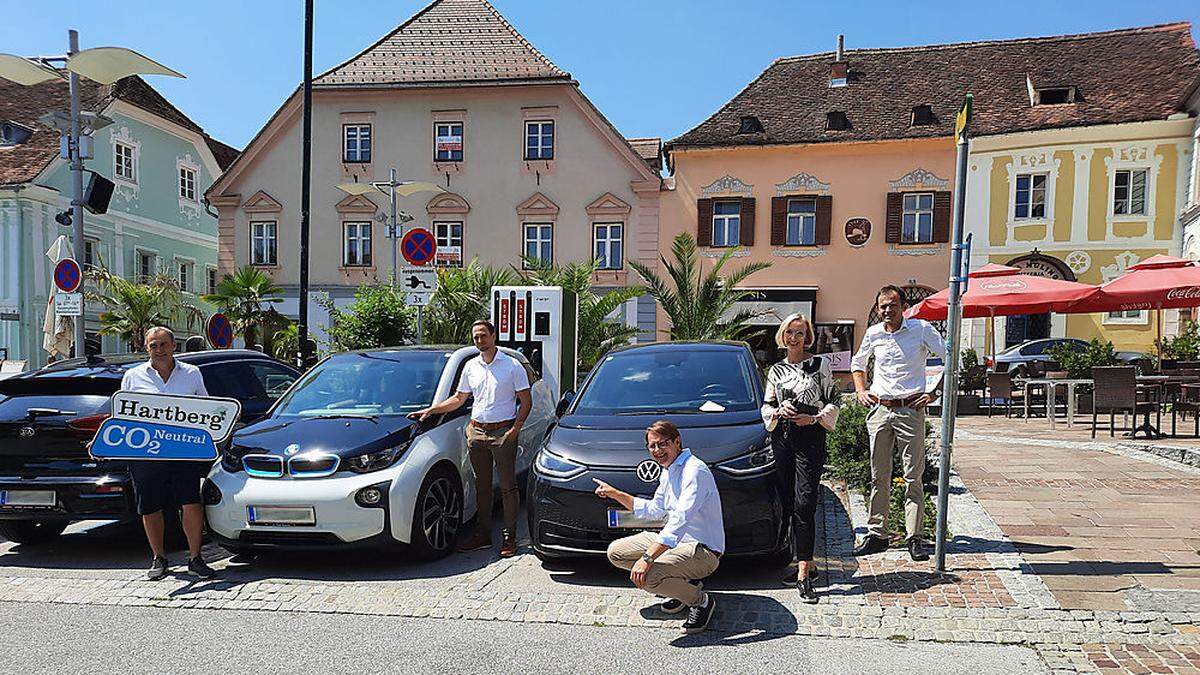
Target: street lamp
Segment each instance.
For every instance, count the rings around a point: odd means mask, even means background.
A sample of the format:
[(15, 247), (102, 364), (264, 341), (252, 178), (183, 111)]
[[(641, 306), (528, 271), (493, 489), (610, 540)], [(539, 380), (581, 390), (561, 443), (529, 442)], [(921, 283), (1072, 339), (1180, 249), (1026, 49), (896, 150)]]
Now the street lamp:
[[(392, 241), (392, 287), (397, 285), (398, 268), (397, 252), (400, 234), (397, 228), (397, 195), (406, 197), (423, 192), (444, 192), (445, 190), (436, 184), (420, 181), (396, 180), (396, 170), (392, 167), (389, 174), (389, 180), (364, 183), (345, 183), (335, 186), (340, 190), (352, 196), (358, 196), (373, 192), (378, 192), (388, 196), (390, 201), (390, 215), (388, 221), (387, 235)], [(399, 218), (404, 224), (413, 220), (412, 216), (401, 211)]]
[[(59, 130), (66, 140), (65, 147), (73, 179), (73, 251), (79, 256), (84, 248), (83, 193), (84, 160), (92, 157), (92, 145), (81, 142), (96, 130), (112, 122), (101, 115), (80, 111), (80, 76), (107, 86), (127, 76), (156, 74), (184, 78), (182, 74), (130, 49), (118, 47), (100, 47), (79, 51), (78, 31), (69, 30), (69, 49), (66, 55), (27, 58), (10, 54), (0, 54), (0, 77), (24, 86), (31, 86), (64, 77), (52, 64), (62, 63), (68, 73), (70, 104), (69, 116), (56, 111), (42, 118), (43, 122)], [(75, 322), (74, 337), (76, 356), (85, 356), (85, 315), (81, 301), (79, 319)]]

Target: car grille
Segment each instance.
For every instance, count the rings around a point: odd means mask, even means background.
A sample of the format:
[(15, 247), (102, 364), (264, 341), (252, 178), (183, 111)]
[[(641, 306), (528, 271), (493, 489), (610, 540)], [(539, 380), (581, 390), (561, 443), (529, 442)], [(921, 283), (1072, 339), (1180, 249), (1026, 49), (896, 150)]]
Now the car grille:
[(284, 470), (284, 463), (281, 457), (266, 455), (247, 455), (241, 459), (243, 466), (249, 476), (264, 478), (275, 478), (282, 477)]
[(240, 534), (238, 542), (252, 545), (267, 546), (333, 547), (345, 544), (345, 542), (332, 533), (302, 532), (283, 532), (245, 531)]
[(311, 478), (327, 476), (336, 472), (341, 459), (336, 455), (318, 454), (305, 454), (289, 457), (287, 465), (289, 474), (294, 477), (301, 478)]

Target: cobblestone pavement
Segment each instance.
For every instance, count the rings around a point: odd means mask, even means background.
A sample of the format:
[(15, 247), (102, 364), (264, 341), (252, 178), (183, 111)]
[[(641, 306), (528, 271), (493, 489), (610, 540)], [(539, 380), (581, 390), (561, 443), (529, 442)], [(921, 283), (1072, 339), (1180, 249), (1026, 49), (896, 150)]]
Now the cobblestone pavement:
[[(764, 570), (755, 561), (728, 560), (706, 585), (718, 598), (719, 610), (711, 628), (730, 635), (779, 634), (887, 639), (898, 641), (1018, 644), (1033, 647), (1053, 672), (1200, 672), (1195, 660), (1200, 648), (1200, 609), (1177, 589), (1144, 586), (1128, 592), (1122, 608), (1072, 607), (1060, 588), (1048, 586), (1033, 557), (1038, 534), (1010, 527), (1035, 527), (994, 515), (990, 497), (977, 499), (969, 462), (963, 465), (966, 483), (953, 476), (950, 498), (950, 545), (946, 573), (938, 574), (931, 562), (914, 564), (901, 549), (857, 560), (849, 555), (855, 535), (866, 532), (863, 498), (839, 485), (824, 486), (818, 532), (821, 604), (805, 605), (781, 580), (782, 570)], [(136, 529), (104, 527), (68, 536), (58, 545), (42, 551), (0, 543), (0, 601), (401, 616), (561, 624), (645, 627), (675, 631), (681, 619), (661, 615), (654, 603), (601, 561), (546, 565), (527, 552), (505, 561), (485, 552), (454, 556), (438, 563), (417, 564), (389, 555), (277, 555), (238, 565), (212, 546), (207, 549), (222, 577), (202, 582), (180, 575), (157, 583), (141, 580), (145, 546)], [(977, 440), (969, 428), (957, 442), (956, 462), (998, 446), (996, 439)], [(1019, 466), (1021, 457), (1044, 458), (1046, 447), (1009, 442), (1008, 449), (1027, 448), (1007, 459)], [(1169, 475), (1175, 468), (1134, 457), (1126, 457)], [(1044, 480), (1102, 480), (1102, 476), (1048, 477)], [(1098, 487), (1065, 486), (1054, 488), (1097, 492)], [(1147, 476), (1122, 475), (1120, 481), (1148, 480)], [(1192, 474), (1161, 476), (1182, 481)]]

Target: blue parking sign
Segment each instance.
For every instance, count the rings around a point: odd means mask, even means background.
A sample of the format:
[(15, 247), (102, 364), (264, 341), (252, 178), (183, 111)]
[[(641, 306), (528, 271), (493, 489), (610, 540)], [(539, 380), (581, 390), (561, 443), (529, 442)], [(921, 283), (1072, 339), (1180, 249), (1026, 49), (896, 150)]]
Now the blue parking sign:
[(100, 427), (91, 446), (91, 455), (97, 459), (143, 460), (181, 460), (212, 461), (218, 457), (217, 449), (212, 437), (206, 430), (126, 419), (109, 418)]

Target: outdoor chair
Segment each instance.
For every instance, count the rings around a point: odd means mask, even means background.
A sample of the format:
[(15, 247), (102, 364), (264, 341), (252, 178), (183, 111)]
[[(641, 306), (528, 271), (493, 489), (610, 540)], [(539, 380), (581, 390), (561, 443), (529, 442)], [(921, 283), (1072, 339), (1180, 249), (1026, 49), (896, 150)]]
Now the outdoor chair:
[(1094, 383), (1093, 390), (1092, 423), (1092, 438), (1096, 437), (1099, 413), (1107, 412), (1110, 418), (1109, 423), (1110, 437), (1115, 436), (1115, 417), (1116, 413), (1132, 414), (1135, 427), (1138, 413), (1150, 414), (1159, 410), (1159, 401), (1139, 401), (1136, 369), (1132, 366), (1094, 366), (1091, 371)]
[(1194, 430), (1193, 437), (1200, 438), (1200, 387), (1179, 385), (1179, 392), (1171, 402), (1172, 436), (1177, 436), (1176, 427), (1177, 416), (1184, 417), (1190, 413), (1194, 420)]
[(1005, 414), (1006, 418), (1011, 416), (1015, 395), (1024, 396), (1023, 391), (1014, 387), (1013, 380), (1010, 373), (1001, 373), (989, 372), (986, 376), (986, 383), (988, 403), (988, 416), (991, 417), (994, 409), (998, 402), (1002, 401), (1005, 407)]

